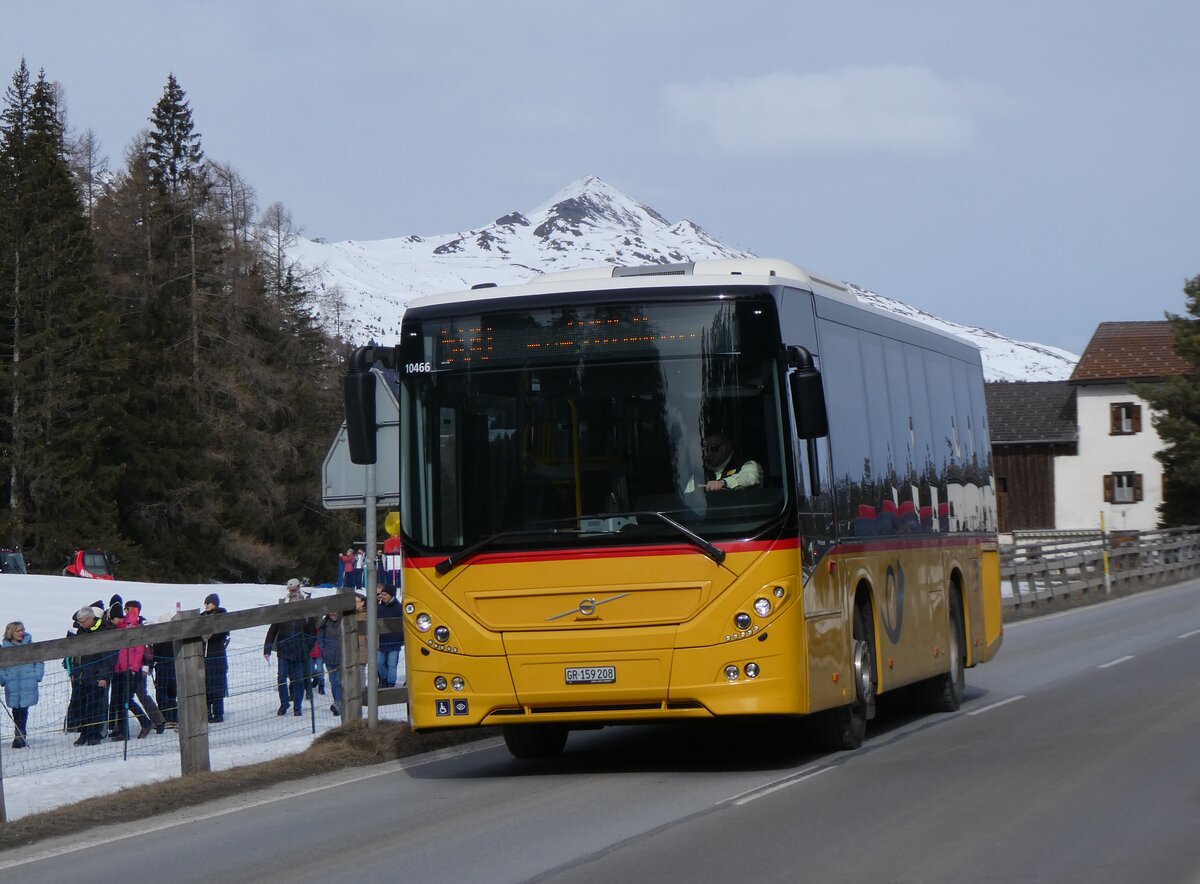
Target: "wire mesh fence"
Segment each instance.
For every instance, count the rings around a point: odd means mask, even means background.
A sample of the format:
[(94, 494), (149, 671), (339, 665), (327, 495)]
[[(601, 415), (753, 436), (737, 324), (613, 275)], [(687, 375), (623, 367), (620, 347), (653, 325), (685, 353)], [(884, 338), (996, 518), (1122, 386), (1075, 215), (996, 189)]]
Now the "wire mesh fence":
[[(0, 734), (4, 780), (66, 772), (105, 761), (124, 761), (142, 768), (160, 770), (165, 777), (179, 775), (178, 700), (172, 695), (169, 675), (176, 661), (168, 654), (159, 653), (150, 670), (143, 673), (145, 692), (157, 707), (154, 712), (137, 698), (136, 691), (123, 690), (108, 678), (100, 700), (90, 705), (80, 699), (79, 681), (73, 682), (65, 661), (46, 661), (36, 704), (26, 707), (24, 729), (16, 727), (23, 714), (4, 703), (0, 718)], [(298, 716), (290, 699), (285, 714), (280, 714), (280, 673), (275, 654), (264, 660), (262, 637), (263, 628), (234, 631), (227, 653), (227, 690), (218, 721), (209, 716), (208, 739), (211, 750), (219, 756), (227, 749), (239, 765), (280, 755), (280, 744), (288, 744), (293, 752), (316, 735), (341, 725), (339, 697), (335, 698), (333, 681), (343, 677), (340, 668), (305, 660)], [(404, 719), (406, 708), (394, 706), (380, 710), (383, 718)], [(106, 670), (116, 661), (117, 652), (105, 656)], [(357, 677), (366, 678), (361, 665)]]

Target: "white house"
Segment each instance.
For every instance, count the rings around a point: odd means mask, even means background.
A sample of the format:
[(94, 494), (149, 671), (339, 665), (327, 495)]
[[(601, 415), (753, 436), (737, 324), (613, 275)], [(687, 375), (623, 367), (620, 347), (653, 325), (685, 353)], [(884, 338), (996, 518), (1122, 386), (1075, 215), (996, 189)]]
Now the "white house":
[(1106, 322), (1099, 325), (1069, 380), (1075, 388), (1078, 429), (1077, 454), (1055, 457), (1054, 472), (1055, 526), (1059, 529), (1097, 529), (1102, 515), (1107, 529), (1147, 530), (1158, 526), (1158, 507), (1162, 500), (1162, 465), (1153, 457), (1163, 444), (1152, 424), (1149, 404), (1131, 391), (1131, 383), (1151, 381), (1186, 372), (1191, 366), (1176, 354), (1169, 321)]

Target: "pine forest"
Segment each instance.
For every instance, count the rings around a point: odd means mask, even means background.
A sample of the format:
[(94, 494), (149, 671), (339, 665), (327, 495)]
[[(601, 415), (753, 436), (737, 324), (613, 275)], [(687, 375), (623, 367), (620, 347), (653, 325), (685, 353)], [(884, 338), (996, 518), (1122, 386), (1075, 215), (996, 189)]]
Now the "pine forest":
[(276, 582), (298, 574), (316, 581), (333, 577), (337, 553), (362, 532), (356, 516), (322, 509), (319, 480), (322, 461), (341, 421), (341, 381), (347, 344), (326, 334), (312, 310), (304, 269), (287, 263), (286, 246), (298, 233), (282, 204), (257, 208), (253, 188), (231, 165), (207, 158), (185, 92), (173, 75), (117, 167), (110, 168), (93, 134), (70, 131), (60, 87), (22, 62), (5, 91), (0, 119), (0, 425), (0, 546), (22, 548), (34, 573), (58, 573), (73, 549), (101, 547), (118, 558), (121, 578), (164, 581)]

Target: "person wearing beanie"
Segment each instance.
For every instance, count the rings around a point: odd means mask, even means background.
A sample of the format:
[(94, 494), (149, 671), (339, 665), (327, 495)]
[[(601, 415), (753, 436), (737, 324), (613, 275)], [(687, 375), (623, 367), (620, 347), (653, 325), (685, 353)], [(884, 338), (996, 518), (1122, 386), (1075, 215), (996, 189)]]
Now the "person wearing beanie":
[[(222, 722), (224, 713), (224, 699), (228, 694), (228, 667), (227, 648), (229, 641), (229, 632), (218, 632), (208, 636), (204, 643), (206, 700), (208, 707), (208, 722), (213, 723)], [(221, 606), (219, 596), (215, 593), (210, 593), (205, 599), (201, 616), (224, 613), (228, 612)]]
[[(110, 720), (114, 722), (110, 735), (113, 741), (127, 740), (129, 736), (127, 713), (132, 713), (142, 728), (136, 738), (143, 739), (154, 729), (161, 734), (165, 727), (165, 720), (155, 701), (148, 692), (145, 671), (153, 661), (153, 652), (147, 645), (136, 645), (118, 650), (114, 666)], [(118, 629), (137, 628), (146, 622), (141, 615), (141, 604), (134, 599), (125, 603), (124, 616), (115, 623)]]

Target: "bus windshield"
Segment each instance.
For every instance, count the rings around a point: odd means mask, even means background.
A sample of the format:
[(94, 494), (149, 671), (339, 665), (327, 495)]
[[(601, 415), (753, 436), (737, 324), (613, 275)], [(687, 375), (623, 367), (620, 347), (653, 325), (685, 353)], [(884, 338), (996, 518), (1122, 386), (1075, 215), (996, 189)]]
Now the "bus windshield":
[[(400, 369), (402, 531), (406, 545), (416, 553), (589, 544), (706, 543), (715, 539), (753, 536), (779, 517), (787, 501), (777, 314), (771, 297), (720, 294), (702, 300), (581, 304), (578, 296), (559, 297), (558, 306), (525, 307), (477, 302), (407, 314), (403, 323)], [(729, 479), (714, 480), (714, 466)]]

